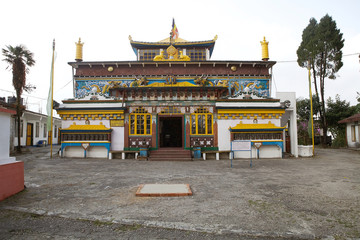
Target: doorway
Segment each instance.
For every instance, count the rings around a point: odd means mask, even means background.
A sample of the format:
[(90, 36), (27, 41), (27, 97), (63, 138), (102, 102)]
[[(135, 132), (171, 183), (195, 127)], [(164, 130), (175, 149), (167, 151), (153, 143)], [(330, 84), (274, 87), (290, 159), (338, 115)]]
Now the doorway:
[(159, 146), (160, 148), (173, 147), (183, 147), (183, 117), (181, 116), (159, 116)]
[(32, 146), (33, 144), (33, 124), (31, 123), (27, 123), (26, 141), (26, 146)]

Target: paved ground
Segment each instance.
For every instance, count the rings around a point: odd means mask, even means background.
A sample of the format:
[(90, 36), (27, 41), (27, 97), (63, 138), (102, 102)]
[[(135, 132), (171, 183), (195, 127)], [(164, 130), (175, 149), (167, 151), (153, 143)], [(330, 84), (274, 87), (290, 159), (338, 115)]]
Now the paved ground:
[[(0, 239), (162, 239), (330, 239), (360, 239), (360, 152), (348, 150), (316, 149), (317, 156), (313, 158), (253, 160), (254, 165), (250, 169), (248, 160), (235, 160), (231, 169), (229, 160), (221, 160), (181, 162), (153, 162), (130, 160), (48, 158), (47, 148), (30, 148), (30, 152), (16, 158), (25, 162), (25, 172), (26, 190), (0, 203)], [(135, 197), (135, 193), (139, 185), (149, 183), (190, 184), (194, 196), (180, 197)]]

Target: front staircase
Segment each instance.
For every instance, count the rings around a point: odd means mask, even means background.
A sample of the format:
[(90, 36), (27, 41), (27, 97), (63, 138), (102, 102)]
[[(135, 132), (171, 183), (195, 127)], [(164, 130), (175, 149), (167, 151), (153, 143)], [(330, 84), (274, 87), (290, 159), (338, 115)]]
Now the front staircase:
[(191, 161), (192, 159), (190, 150), (185, 150), (182, 148), (160, 148), (162, 149), (150, 151), (150, 153), (148, 159), (150, 161)]

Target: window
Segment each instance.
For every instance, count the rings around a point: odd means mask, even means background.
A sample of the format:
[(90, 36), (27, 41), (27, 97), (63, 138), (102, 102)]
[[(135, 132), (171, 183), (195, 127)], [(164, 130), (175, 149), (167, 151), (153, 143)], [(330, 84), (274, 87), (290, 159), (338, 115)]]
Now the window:
[(44, 138), (47, 137), (47, 125), (48, 124), (44, 123), (43, 136)]
[(151, 129), (151, 114), (148, 113), (143, 107), (139, 107), (131, 114), (130, 115), (130, 123), (129, 125), (130, 135), (150, 135), (152, 134)]
[(21, 137), (23, 137), (23, 124), (24, 126), (23, 121), (22, 119), (21, 122), (20, 127)]
[(206, 59), (206, 49), (187, 49), (186, 51), (186, 55), (190, 57), (191, 61), (205, 61)]
[(54, 131), (54, 138), (58, 137), (57, 136), (57, 126), (55, 124)]
[(213, 133), (213, 123), (212, 125), (213, 119), (213, 115), (206, 109), (202, 107), (196, 110), (192, 115), (191, 113), (191, 134), (198, 135), (212, 135)]
[(351, 136), (352, 142), (356, 142), (356, 138), (355, 125), (351, 125)]
[(40, 129), (40, 125), (39, 122), (36, 122), (35, 131), (35, 137), (38, 138), (39, 136)]
[(153, 60), (156, 55), (160, 55), (160, 50), (158, 49), (140, 49), (139, 52), (139, 60), (142, 61), (153, 61)]

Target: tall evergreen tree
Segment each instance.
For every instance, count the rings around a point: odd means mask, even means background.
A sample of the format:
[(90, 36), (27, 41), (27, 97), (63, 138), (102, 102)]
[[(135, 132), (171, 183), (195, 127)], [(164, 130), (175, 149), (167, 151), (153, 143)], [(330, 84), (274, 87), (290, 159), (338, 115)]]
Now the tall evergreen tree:
[(14, 47), (9, 45), (2, 49), (2, 53), (4, 57), (3, 61), (7, 62), (9, 66), (7, 68), (11, 67), (13, 76), (12, 83), (15, 89), (16, 93), (16, 103), (17, 117), (16, 115), (17, 122), (17, 126), (18, 142), (17, 151), (21, 153), (21, 143), (20, 138), (21, 136), (20, 119), (22, 112), (21, 101), (21, 97), (23, 90), (28, 92), (32, 90), (33, 86), (26, 84), (26, 75), (29, 71), (29, 67), (33, 66), (35, 64), (35, 60), (33, 58), (33, 53), (28, 50), (25, 46), (21, 45)]
[(324, 91), (325, 93), (325, 79), (336, 79), (336, 74), (343, 65), (342, 60), (342, 50), (344, 43), (343, 35), (337, 27), (335, 22), (329, 15), (325, 15), (318, 24), (314, 18), (311, 18), (308, 26), (304, 30), (302, 36), (302, 41), (297, 51), (298, 60), (297, 60), (300, 67), (309, 67), (312, 71), (313, 78), (316, 96), (318, 96), (320, 100), (320, 109), (319, 113), (324, 134), (323, 139), (323, 143), (326, 143), (326, 139), (328, 126), (325, 111), (325, 105), (326, 101)]

